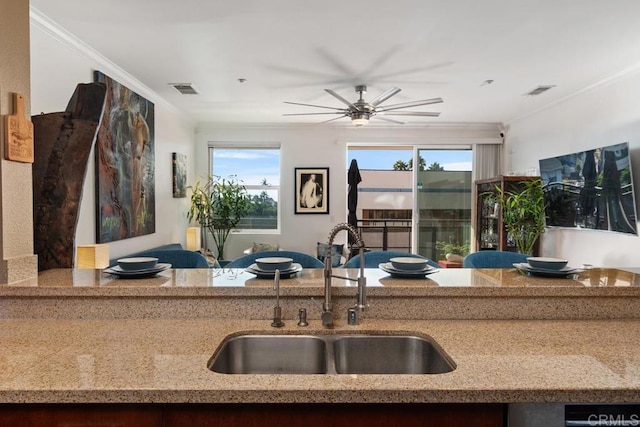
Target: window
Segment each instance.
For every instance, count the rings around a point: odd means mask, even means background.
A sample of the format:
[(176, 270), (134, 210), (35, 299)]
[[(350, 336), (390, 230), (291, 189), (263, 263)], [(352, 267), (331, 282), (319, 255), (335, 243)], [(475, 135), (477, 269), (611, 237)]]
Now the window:
[(209, 146), (209, 154), (210, 174), (226, 178), (234, 175), (246, 188), (249, 195), (250, 208), (247, 214), (241, 221), (238, 228), (242, 230), (277, 230), (279, 226), (279, 212), (280, 172), (280, 147), (245, 147), (223, 146)]

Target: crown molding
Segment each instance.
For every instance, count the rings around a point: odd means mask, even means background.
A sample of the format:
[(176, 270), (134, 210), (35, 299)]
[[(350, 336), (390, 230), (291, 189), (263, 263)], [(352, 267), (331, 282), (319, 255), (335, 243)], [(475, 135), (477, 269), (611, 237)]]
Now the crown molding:
[(458, 122), (445, 122), (423, 126), (392, 125), (376, 128), (347, 126), (323, 126), (319, 128), (317, 124), (275, 124), (271, 123), (261, 124), (226, 124), (209, 122), (200, 124), (195, 132), (198, 137), (210, 140), (237, 140), (232, 136), (241, 136), (241, 141), (246, 141), (249, 135), (257, 135), (284, 138), (286, 133), (297, 132), (312, 132), (316, 137), (321, 133), (323, 137), (337, 144), (360, 145), (378, 145), (382, 146), (399, 145), (413, 145), (444, 146), (448, 145), (469, 146), (480, 144), (502, 144), (503, 140), (499, 135), (502, 125), (498, 123)]
[(180, 115), (182, 119), (188, 121), (191, 125), (195, 126), (194, 120), (188, 116), (185, 112), (179, 109), (135, 77), (68, 31), (32, 5), (30, 5), (30, 24), (44, 33), (71, 51), (86, 59), (94, 69), (98, 69), (116, 80), (120, 83), (125, 85), (156, 104), (160, 104), (167, 108), (171, 111)]
[[(356, 127), (351, 124), (330, 124), (321, 126), (322, 130), (335, 131), (343, 131), (347, 130), (356, 132), (360, 131), (364, 132), (368, 129), (393, 130), (419, 130), (423, 131), (446, 130), (454, 130), (499, 132), (504, 129), (503, 123), (487, 122), (439, 122), (437, 123), (413, 124), (395, 125), (379, 124)], [(226, 130), (249, 129), (295, 130), (318, 129), (319, 123), (251, 123), (200, 121), (197, 126), (198, 131), (209, 130)]]

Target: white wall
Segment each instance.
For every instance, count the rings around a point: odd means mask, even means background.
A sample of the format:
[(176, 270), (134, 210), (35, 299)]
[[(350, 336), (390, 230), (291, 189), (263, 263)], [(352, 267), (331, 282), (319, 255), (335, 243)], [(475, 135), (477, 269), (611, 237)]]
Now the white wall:
[[(629, 142), (637, 205), (640, 186), (640, 84), (640, 75), (636, 72), (596, 86), (535, 114), (509, 123), (505, 145), (505, 172), (523, 172), (530, 168), (538, 168), (538, 159), (551, 157), (623, 142)], [(639, 266), (640, 237), (602, 231), (567, 229), (548, 229), (542, 238), (542, 255), (568, 258), (571, 265), (592, 264), (598, 266)]]
[[(155, 127), (156, 233), (110, 243), (110, 257), (115, 258), (130, 253), (173, 242), (185, 243), (186, 213), (188, 206), (188, 198), (174, 199), (172, 195), (172, 152), (187, 154), (188, 182), (194, 175), (194, 125), (189, 119), (128, 74), (59, 28), (49, 27), (49, 22), (37, 20), (32, 15), (31, 34), (31, 96), (32, 114), (57, 112), (64, 110), (78, 83), (93, 82), (93, 70), (100, 70), (155, 103)], [(76, 245), (95, 243), (95, 199), (94, 194), (95, 158), (93, 152), (90, 157), (80, 210), (80, 216), (76, 234)]]
[[(272, 126), (247, 125), (227, 126), (217, 125), (201, 126), (196, 133), (197, 159), (196, 169), (199, 177), (206, 175), (208, 168), (207, 145), (214, 142), (234, 142), (251, 144), (257, 142), (279, 142), (281, 146), (281, 232), (267, 234), (232, 234), (225, 247), (225, 256), (231, 259), (238, 256), (254, 242), (279, 243), (281, 248), (315, 254), (317, 241), (326, 242), (331, 229), (335, 224), (346, 221), (347, 213), (346, 203), (347, 183), (347, 143), (396, 144), (420, 144), (442, 146), (448, 144), (469, 144), (487, 142), (498, 143), (498, 126), (448, 124), (443, 126), (419, 127), (402, 126), (384, 127), (373, 126), (358, 128), (351, 126), (310, 125)], [(294, 167), (329, 167), (329, 215), (294, 215)], [(336, 242), (344, 242), (347, 238), (344, 233), (336, 238)]]

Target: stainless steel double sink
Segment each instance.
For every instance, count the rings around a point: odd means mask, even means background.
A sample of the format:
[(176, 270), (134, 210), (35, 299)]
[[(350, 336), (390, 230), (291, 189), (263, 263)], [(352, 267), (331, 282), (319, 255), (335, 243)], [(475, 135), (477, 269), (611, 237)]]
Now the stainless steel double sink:
[(215, 372), (229, 374), (437, 374), (450, 372), (455, 369), (455, 364), (451, 359), (430, 337), (405, 334), (400, 335), (374, 334), (320, 334), (314, 335), (262, 334), (246, 334), (226, 338), (221, 344), (208, 362), (209, 369)]

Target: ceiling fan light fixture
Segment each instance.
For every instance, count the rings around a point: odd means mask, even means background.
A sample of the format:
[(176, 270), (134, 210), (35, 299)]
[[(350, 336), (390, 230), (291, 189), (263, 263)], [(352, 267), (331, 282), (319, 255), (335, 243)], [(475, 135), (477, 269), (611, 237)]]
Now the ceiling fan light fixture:
[(368, 124), (370, 116), (370, 114), (369, 113), (361, 112), (355, 112), (351, 114), (352, 123), (356, 126), (362, 126)]
[(383, 117), (381, 116), (385, 114), (396, 116), (406, 115), (413, 116), (438, 117), (439, 113), (430, 112), (402, 111), (397, 111), (408, 108), (439, 103), (443, 102), (442, 98), (435, 98), (382, 106), (381, 104), (398, 93), (401, 89), (394, 87), (384, 92), (380, 95), (369, 102), (365, 101), (362, 94), (366, 93), (366, 86), (362, 85), (357, 85), (356, 90), (360, 95), (359, 99), (355, 102), (350, 102), (334, 91), (330, 89), (323, 89), (329, 94), (347, 106), (347, 108), (284, 101), (289, 104), (333, 110), (333, 112), (305, 113), (283, 114), (283, 116), (303, 116), (321, 114), (338, 114), (338, 117), (320, 122), (325, 123), (344, 118), (349, 118), (354, 126), (359, 127), (366, 125), (373, 116), (380, 115), (378, 119), (398, 124), (404, 124), (404, 122)]

